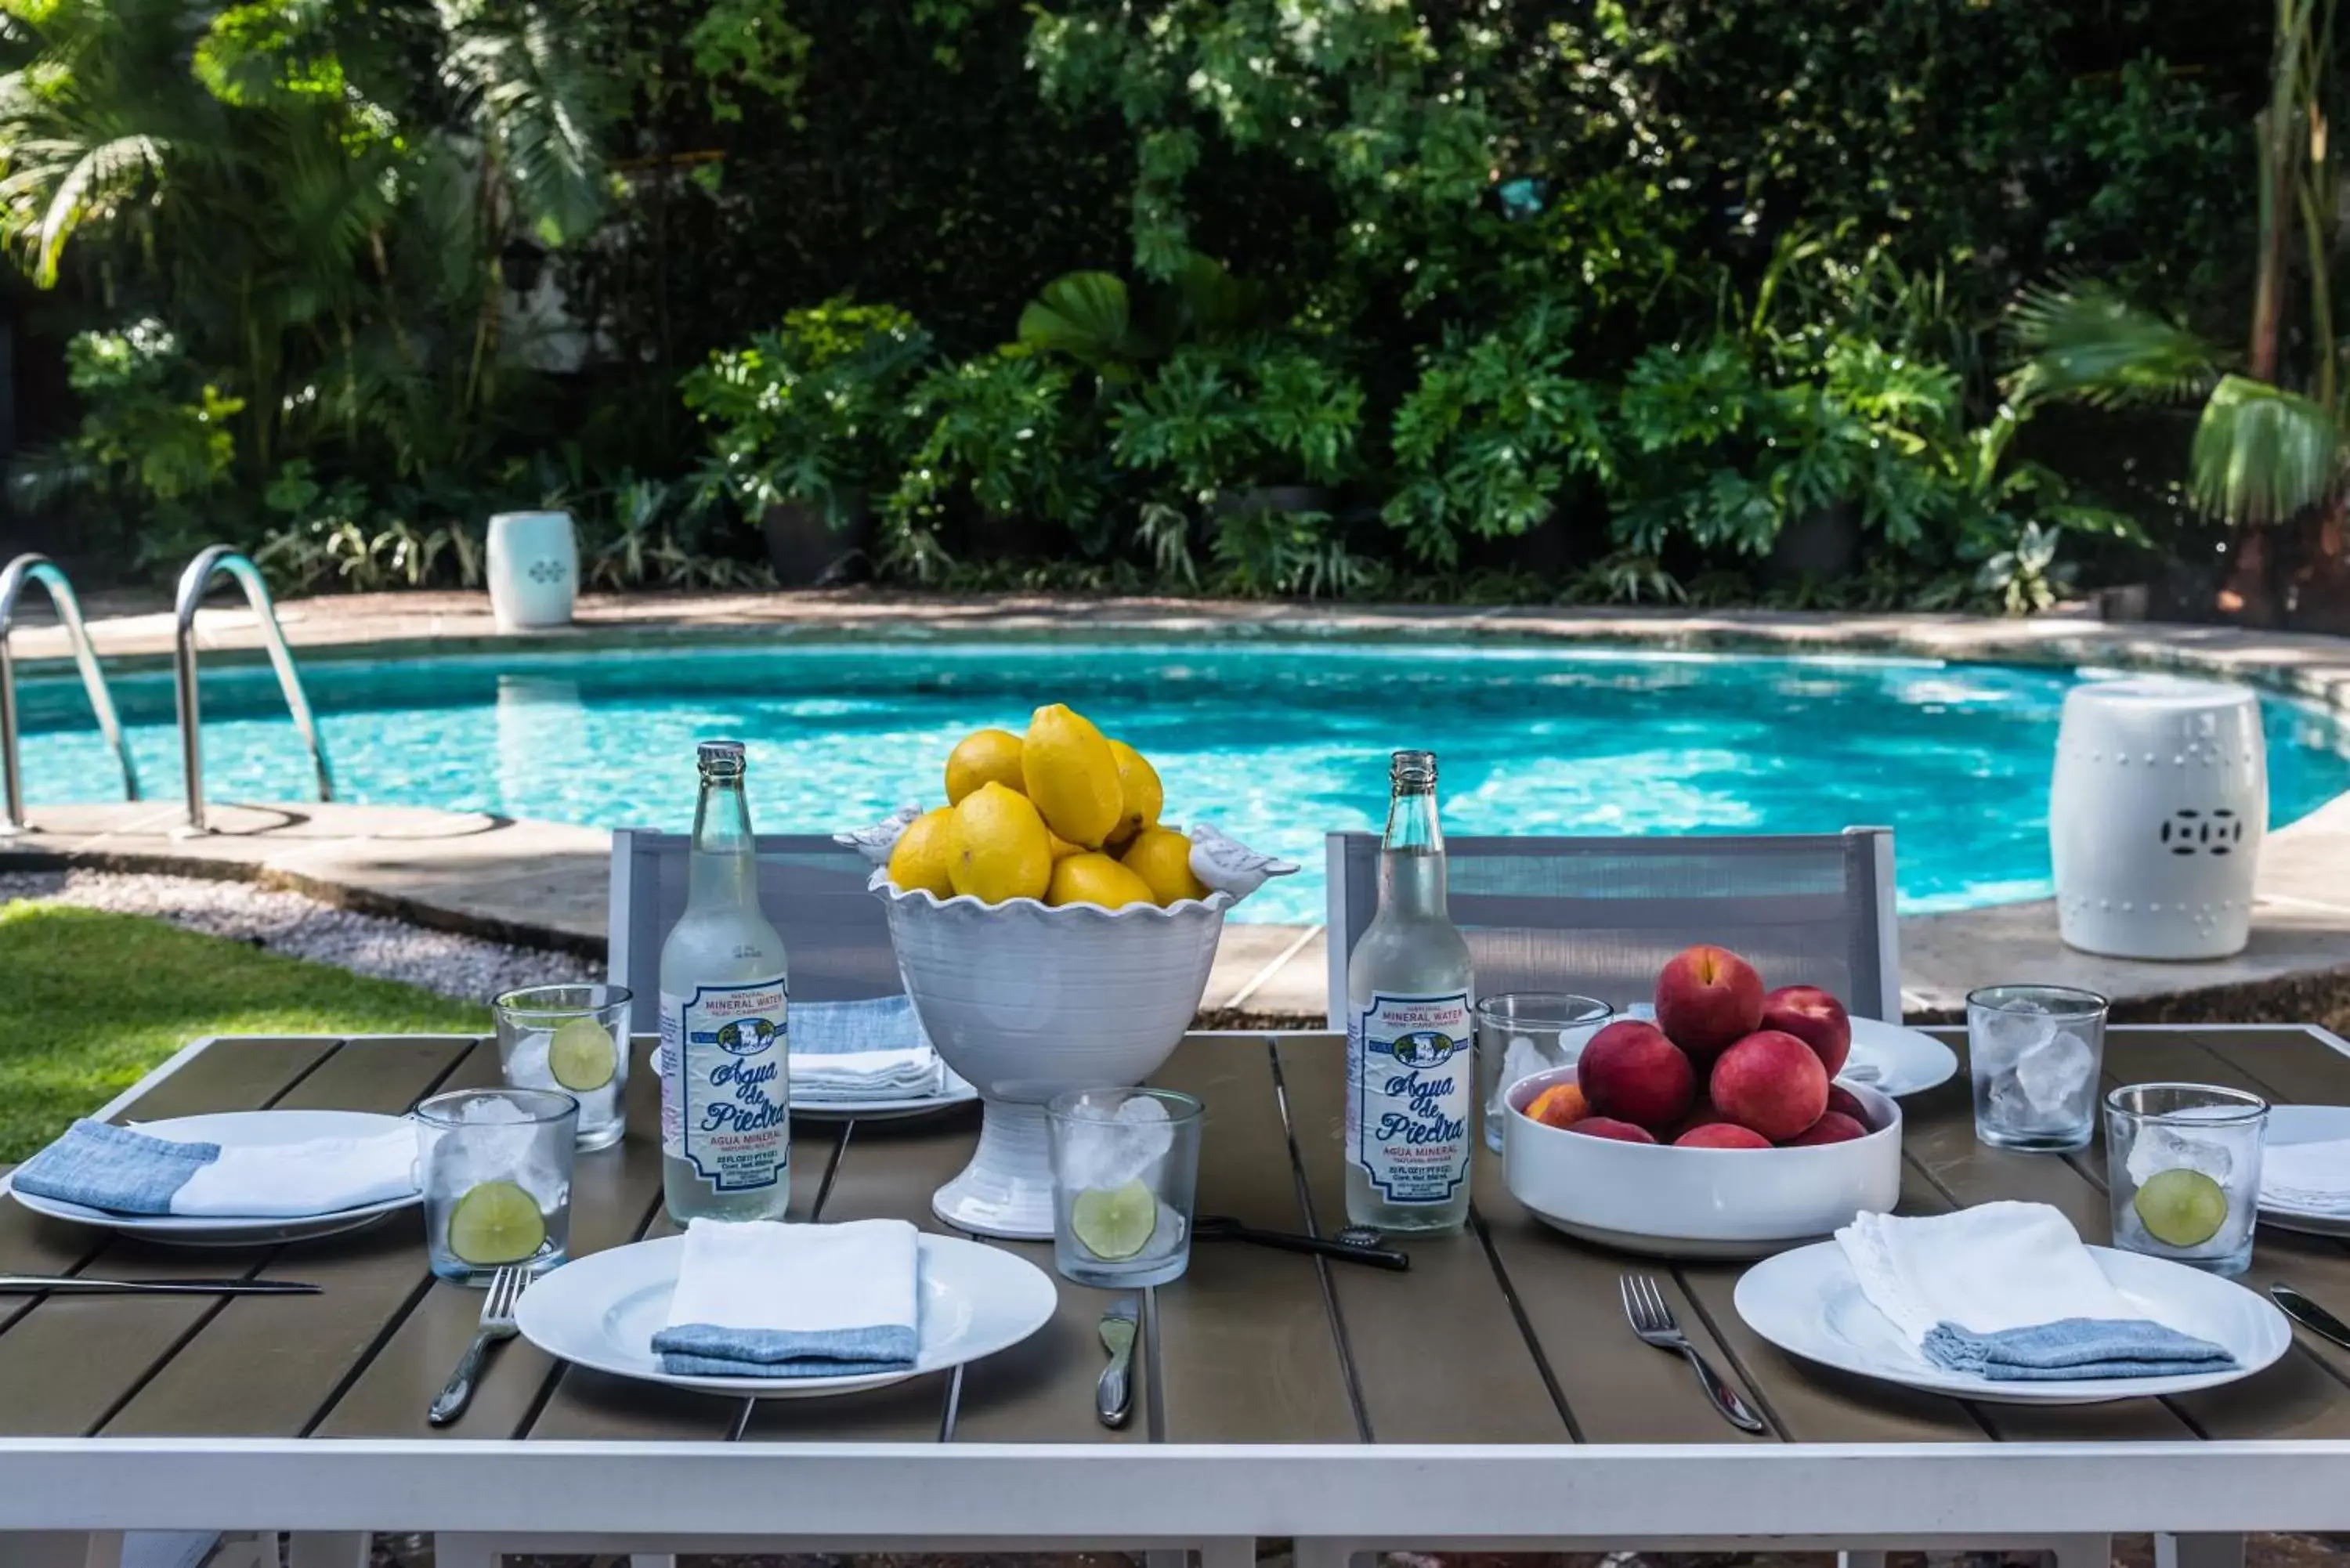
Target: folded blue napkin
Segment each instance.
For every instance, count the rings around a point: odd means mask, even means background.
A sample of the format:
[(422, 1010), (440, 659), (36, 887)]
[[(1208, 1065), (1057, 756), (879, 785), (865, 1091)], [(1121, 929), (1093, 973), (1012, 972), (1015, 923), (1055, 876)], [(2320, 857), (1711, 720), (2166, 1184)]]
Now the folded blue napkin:
[(2147, 1319), (2109, 1320), (2070, 1318), (2054, 1322), (1980, 1334), (1949, 1323), (1939, 1324), (1926, 1334), (1922, 1348), (1929, 1360), (1947, 1370), (1999, 1381), (2043, 1381), (2186, 1375), (2231, 1366), (2235, 1358), (2223, 1347)]
[(330, 1213), (406, 1197), (416, 1190), (417, 1137), (404, 1121), (379, 1133), (226, 1146), (214, 1142), (179, 1141), (84, 1118), (16, 1169), (10, 1179), (15, 1190), (120, 1215), (246, 1218), (283, 1218)]
[(107, 1123), (80, 1118), (57, 1141), (34, 1154), (10, 1178), (13, 1189), (51, 1199), (122, 1214), (157, 1216), (171, 1214), (172, 1198), (198, 1170), (221, 1158), (217, 1143), (173, 1142)]
[(2234, 1366), (2234, 1355), (2220, 1345), (2153, 1319), (2112, 1284), (2063, 1213), (2048, 1205), (2002, 1200), (1938, 1216), (1905, 1217), (1864, 1212), (1835, 1234), (1861, 1291), (1928, 1365), (1951, 1373), (1997, 1381), (2047, 1381), (2189, 1375)]
[(789, 1028), (794, 1097), (809, 1102), (906, 1099), (938, 1094), (944, 1085), (944, 1067), (927, 1038), (910, 996), (899, 994), (856, 1001), (803, 1003), (791, 1008)]
[(682, 1376), (788, 1378), (854, 1376), (913, 1370), (919, 1352), (919, 1240), (913, 1226), (899, 1220), (869, 1220), (828, 1226), (762, 1221), (733, 1223), (698, 1220), (689, 1225), (665, 1325), (653, 1335), (650, 1345), (667, 1374)]

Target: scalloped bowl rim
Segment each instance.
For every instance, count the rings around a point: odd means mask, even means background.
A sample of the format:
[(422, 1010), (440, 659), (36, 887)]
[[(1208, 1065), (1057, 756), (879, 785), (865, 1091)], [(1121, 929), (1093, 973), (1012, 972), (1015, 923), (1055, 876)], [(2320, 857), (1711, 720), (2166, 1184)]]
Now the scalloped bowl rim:
[(1115, 909), (1089, 901), (1055, 906), (1030, 897), (988, 904), (974, 895), (956, 895), (943, 900), (927, 888), (904, 889), (889, 880), (886, 867), (879, 867), (868, 881), (868, 888), (893, 908), (912, 905), (936, 910), (986, 914), (1014, 909), (1052, 919), (1088, 918), (1098, 920), (1161, 919), (1170, 922), (1199, 911), (1220, 915), (1237, 904), (1243, 896), (1215, 888), (1206, 899), (1184, 898), (1171, 905), (1129, 904)]
[(1862, 1137), (1832, 1144), (1788, 1147), (1774, 1144), (1767, 1149), (1687, 1147), (1660, 1140), (1646, 1144), (1625, 1139), (1597, 1138), (1532, 1118), (1523, 1107), (1534, 1096), (1521, 1093), (1538, 1082), (1541, 1091), (1561, 1082), (1574, 1082), (1575, 1066), (1547, 1068), (1513, 1082), (1503, 1097), (1512, 1117), (1510, 1136), (1516, 1136), (1519, 1124), (1561, 1138), (1575, 1138), (1585, 1144), (1606, 1144), (1615, 1148), (1691, 1156), (1815, 1155), (1821, 1149), (1855, 1150), (1890, 1135), (1898, 1144), (1906, 1122), (1899, 1101), (1866, 1085), (1840, 1084), (1848, 1092), (1863, 1088), (1891, 1109), (1891, 1120), (1865, 1133)]

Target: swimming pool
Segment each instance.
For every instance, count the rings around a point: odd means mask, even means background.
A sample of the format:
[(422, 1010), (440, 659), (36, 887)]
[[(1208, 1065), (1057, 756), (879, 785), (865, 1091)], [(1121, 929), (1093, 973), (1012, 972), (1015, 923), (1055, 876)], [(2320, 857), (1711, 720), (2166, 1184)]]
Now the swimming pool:
[[(1892, 659), (1774, 658), (1458, 643), (969, 641), (843, 642), (311, 662), (304, 672), (346, 800), (491, 812), (592, 826), (689, 826), (694, 797), (692, 740), (732, 733), (750, 742), (754, 819), (763, 831), (823, 832), (872, 822), (902, 802), (942, 800), (941, 763), (956, 739), (982, 724), (1020, 728), (1038, 702), (1066, 701), (1151, 757), (1165, 779), (1168, 821), (1206, 820), (1308, 868), (1248, 900), (1237, 916), (1262, 921), (1321, 919), (1321, 834), (1380, 825), (1390, 748), (1426, 745), (1440, 754), (1444, 821), (1452, 833), (1583, 834), (1806, 831), (1893, 824), (1903, 904), (1912, 911), (1961, 908), (2046, 895), (2045, 790), (2062, 697), (2083, 675), (2058, 670)], [(304, 756), (266, 668), (218, 668), (204, 675), (207, 794), (212, 800), (302, 800), (314, 793)], [(72, 681), (46, 677), (25, 684), (26, 795), (33, 803), (119, 799), (119, 779)], [(2318, 709), (2266, 699), (2273, 824), (2282, 826), (2350, 787), (2350, 727)], [(115, 680), (149, 795), (172, 800), (181, 790), (168, 673)]]

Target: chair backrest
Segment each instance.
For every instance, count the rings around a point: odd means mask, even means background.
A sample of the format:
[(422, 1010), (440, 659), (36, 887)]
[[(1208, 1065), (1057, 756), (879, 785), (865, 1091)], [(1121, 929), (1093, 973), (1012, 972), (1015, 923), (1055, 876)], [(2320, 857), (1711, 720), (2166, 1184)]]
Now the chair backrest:
[[(873, 867), (859, 853), (816, 836), (761, 836), (756, 838), (762, 909), (783, 937), (788, 955), (793, 1001), (847, 1001), (903, 992), (884, 906), (865, 887)], [(646, 1033), (659, 1028), (659, 957), (661, 944), (685, 906), (690, 836), (624, 828), (613, 832), (607, 974), (633, 992), (632, 1029)]]
[[(1470, 945), (1479, 994), (1533, 989), (1591, 995), (1618, 1006), (1652, 1000), (1656, 973), (1678, 950), (1700, 941), (1728, 947), (1752, 961), (1769, 984), (1814, 983), (1840, 997), (1857, 1016), (1900, 1019), (1892, 830), (1861, 827), (1833, 835), (1586, 838), (1487, 836), (1447, 838), (1450, 913)], [(1378, 837), (1366, 833), (1327, 836), (1330, 1027), (1343, 1028), (1347, 957), (1377, 910)]]

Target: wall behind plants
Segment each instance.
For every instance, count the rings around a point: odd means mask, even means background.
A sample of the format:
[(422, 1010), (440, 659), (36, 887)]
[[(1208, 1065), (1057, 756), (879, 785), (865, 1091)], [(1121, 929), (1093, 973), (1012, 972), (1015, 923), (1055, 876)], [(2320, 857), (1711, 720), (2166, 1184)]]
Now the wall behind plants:
[[(175, 0), (5, 0), (21, 91), (3, 110), (12, 251), (47, 287), (19, 295), (31, 352), (69, 366), (77, 402), (12, 469), (14, 506), (80, 524), (109, 554), (164, 563), (199, 535), (266, 545), (281, 576), (311, 587), (463, 580), (487, 510), (556, 502), (588, 520), (596, 574), (607, 583), (758, 580), (757, 513), (783, 502), (868, 525), (860, 566), (899, 580), (1372, 594), (2033, 600), (2066, 556), (2095, 573), (2146, 575), (2137, 529), (2178, 550), (2171, 432), (2152, 425), (2087, 463), (2000, 398), (1999, 315), (2021, 286), (2067, 270), (2095, 272), (2226, 338), (2245, 309), (2250, 244), (2249, 119), (2262, 93), (2266, 31), (2220, 0), (1783, 0), (1390, 5), (987, 0), (595, 0), (215, 7)], [(1868, 569), (1804, 576), (1781, 541), (1828, 520), (1860, 534)], [(225, 236), (265, 260), (277, 306), (200, 265)], [(57, 202), (76, 159), (96, 157), (102, 200)], [(535, 351), (547, 320), (584, 332), (585, 355)]]

